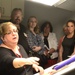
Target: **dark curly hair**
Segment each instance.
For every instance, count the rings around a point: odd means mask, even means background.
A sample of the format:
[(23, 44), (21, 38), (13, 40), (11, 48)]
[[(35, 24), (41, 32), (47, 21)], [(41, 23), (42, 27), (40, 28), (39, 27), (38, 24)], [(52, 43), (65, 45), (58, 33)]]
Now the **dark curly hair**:
[(50, 32), (53, 32), (53, 28), (51, 23), (48, 21), (47, 21), (43, 23), (40, 30), (42, 32), (44, 32), (44, 28), (48, 25), (46, 24), (49, 24), (50, 30)]

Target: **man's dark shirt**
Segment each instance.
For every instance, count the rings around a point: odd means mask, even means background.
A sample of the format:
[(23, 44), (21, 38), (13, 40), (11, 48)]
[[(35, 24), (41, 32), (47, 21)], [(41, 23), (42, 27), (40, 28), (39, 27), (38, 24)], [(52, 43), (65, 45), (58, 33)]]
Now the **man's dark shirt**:
[(25, 25), (24, 27), (21, 23), (20, 25), (19, 36), (19, 42), (18, 43), (22, 45), (26, 51), (28, 55), (29, 53), (30, 48), (27, 41), (27, 37), (23, 34), (27, 32), (26, 31)]
[[(29, 52), (30, 48), (27, 41), (27, 37), (23, 34), (26, 33), (26, 29), (27, 30), (25, 26), (21, 24), (18, 25), (20, 25), (20, 29), (18, 30), (19, 38), (18, 44), (21, 44), (22, 45), (24, 49), (27, 53), (29, 56)], [(11, 19), (10, 22), (12, 22), (13, 23)]]

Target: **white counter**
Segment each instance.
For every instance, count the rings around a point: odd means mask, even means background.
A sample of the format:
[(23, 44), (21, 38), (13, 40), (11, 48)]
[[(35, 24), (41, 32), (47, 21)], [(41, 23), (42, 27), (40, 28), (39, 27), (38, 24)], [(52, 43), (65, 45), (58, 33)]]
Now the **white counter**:
[[(53, 75), (61, 75), (66, 73), (74, 69), (75, 69), (75, 62), (70, 63), (72, 64), (67, 65), (62, 68), (56, 71), (58, 72)], [(54, 66), (53, 64), (53, 66), (50, 67), (44, 70), (46, 72), (50, 72)], [(36, 75), (41, 75), (39, 73), (35, 73), (37, 74), (33, 74)], [(58, 64), (63, 63), (61, 62), (56, 64), (55, 65), (60, 65)], [(74, 74), (75, 74), (75, 73), (74, 72)]]

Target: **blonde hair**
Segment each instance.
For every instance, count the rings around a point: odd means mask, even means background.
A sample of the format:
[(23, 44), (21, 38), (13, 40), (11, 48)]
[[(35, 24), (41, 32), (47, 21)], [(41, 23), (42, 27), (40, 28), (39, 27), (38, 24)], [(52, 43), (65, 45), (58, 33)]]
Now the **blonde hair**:
[(63, 32), (66, 28), (67, 30), (67, 25), (65, 23), (63, 26)]
[(9, 28), (10, 28), (11, 25), (15, 26), (17, 29), (16, 25), (12, 24), (14, 23), (9, 22), (5, 22), (5, 23), (0, 24), (0, 37), (2, 37), (7, 33)]
[[(38, 34), (40, 29), (39, 28), (38, 24), (37, 24), (35, 28), (34, 27), (34, 31), (37, 35)], [(35, 16), (30, 16), (28, 20), (28, 30), (30, 28), (29, 23), (31, 19), (31, 18), (35, 18), (37, 22), (38, 23), (37, 19)]]

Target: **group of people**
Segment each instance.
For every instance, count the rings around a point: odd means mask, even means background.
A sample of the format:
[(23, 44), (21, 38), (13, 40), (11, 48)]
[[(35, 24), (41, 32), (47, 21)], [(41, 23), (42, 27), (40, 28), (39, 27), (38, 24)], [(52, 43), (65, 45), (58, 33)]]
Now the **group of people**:
[[(44, 52), (45, 51), (44, 47), (43, 47), (44, 45), (44, 43), (40, 40), (42, 39), (38, 39), (38, 41), (39, 41), (38, 45), (36, 44), (31, 48), (28, 42), (28, 34), (26, 34), (25, 27), (22, 25), (21, 24), (22, 19), (23, 15), (22, 14), (22, 10), (18, 8), (16, 8), (12, 11), (11, 16), (11, 20), (7, 21), (9, 22), (1, 23), (0, 26), (0, 38), (2, 42), (0, 46), (0, 58), (1, 56), (0, 63), (0, 75), (33, 75), (33, 69), (35, 69), (35, 71), (39, 72), (39, 70), (41, 75), (42, 75), (46, 74), (44, 73), (44, 69), (40, 66), (39, 67), (39, 63), (40, 59), (37, 57), (35, 57), (31, 56), (33, 57), (28, 57), (29, 53), (30, 50), (34, 50), (36, 53), (38, 50), (39, 55), (40, 54), (46, 55), (46, 52)], [(36, 25), (35, 23), (33, 27), (31, 22), (30, 24), (29, 31), (33, 29)], [(38, 34), (37, 39), (39, 36)], [(35, 32), (34, 34), (36, 35)], [(39, 45), (39, 43), (41, 44)], [(48, 74), (50, 74), (49, 72)], [(40, 42), (41, 42), (43, 43), (41, 43)], [(44, 50), (43, 52), (43, 50), (44, 49)]]
[[(57, 63), (57, 58), (55, 59), (53, 55), (53, 53), (59, 52), (58, 53), (58, 62), (60, 62), (75, 54), (75, 50), (74, 46), (75, 42), (75, 22), (74, 20), (70, 20), (66, 23), (65, 28), (66, 26), (67, 33), (62, 37), (62, 41), (60, 42), (59, 43), (61, 44), (58, 44), (57, 40), (56, 35), (57, 34), (53, 33), (53, 28), (50, 22), (46, 21), (48, 22), (43, 23), (42, 27), (41, 25), (41, 30), (39, 27), (37, 18), (34, 16), (29, 17), (27, 24), (27, 27), (25, 27), (25, 26), (21, 24), (23, 18), (22, 11), (20, 8), (17, 8), (13, 9), (13, 10), (11, 14), (11, 19), (7, 22), (1, 24), (0, 27), (0, 38), (2, 42), (0, 46), (0, 75), (33, 75), (33, 70), (35, 69), (36, 72), (39, 72), (40, 70), (40, 75), (51, 75), (56, 72), (56, 70), (52, 70), (52, 73), (51, 71), (45, 74), (43, 68), (45, 68), (44, 65), (48, 64), (48, 60), (52, 60), (51, 61), (55, 60), (55, 62), (51, 65), (55, 65), (53, 64)], [(57, 46), (60, 45), (60, 47)]]

